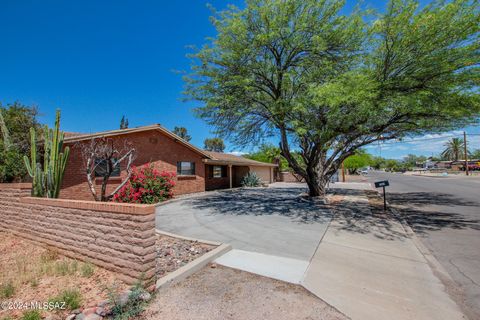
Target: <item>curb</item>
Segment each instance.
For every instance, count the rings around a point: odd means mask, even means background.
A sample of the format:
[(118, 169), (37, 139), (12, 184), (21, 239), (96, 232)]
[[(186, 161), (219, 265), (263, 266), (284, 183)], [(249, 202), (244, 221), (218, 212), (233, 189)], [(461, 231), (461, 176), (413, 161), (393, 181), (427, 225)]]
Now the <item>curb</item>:
[(184, 236), (164, 231), (157, 229), (155, 229), (156, 234), (162, 235), (175, 238), (181, 239), (194, 242), (198, 242), (206, 244), (215, 246), (219, 246), (223, 244), (220, 242), (213, 241), (200, 239)]
[(203, 255), (199, 258), (191, 262), (169, 274), (157, 280), (156, 285), (156, 291), (159, 291), (168, 287), (183, 280), (198, 271), (218, 257), (231, 250), (231, 245), (227, 244), (221, 244), (221, 245), (209, 252)]

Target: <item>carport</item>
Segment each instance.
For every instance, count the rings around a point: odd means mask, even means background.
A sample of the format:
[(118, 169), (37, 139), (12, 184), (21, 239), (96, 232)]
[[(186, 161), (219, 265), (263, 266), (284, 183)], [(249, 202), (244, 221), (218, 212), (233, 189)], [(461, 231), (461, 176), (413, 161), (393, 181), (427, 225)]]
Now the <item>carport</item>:
[(269, 184), (275, 182), (275, 171), (278, 166), (272, 163), (266, 163), (239, 157), (229, 154), (214, 152), (206, 152), (213, 157), (210, 159), (204, 159), (206, 176), (205, 187), (206, 190), (211, 190), (232, 188), (241, 186), (242, 179), (250, 172), (255, 172), (260, 178), (264, 184)]

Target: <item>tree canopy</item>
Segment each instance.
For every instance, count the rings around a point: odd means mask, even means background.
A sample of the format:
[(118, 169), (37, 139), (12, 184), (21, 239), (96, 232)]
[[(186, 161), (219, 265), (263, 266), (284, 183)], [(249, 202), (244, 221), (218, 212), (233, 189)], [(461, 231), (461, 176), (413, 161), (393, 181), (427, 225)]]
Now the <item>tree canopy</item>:
[[(218, 34), (192, 55), (192, 73), (186, 77), (186, 95), (203, 103), (196, 113), (217, 129), (218, 134), (240, 145), (256, 143), (267, 137), (277, 137), (282, 154), (294, 171), (306, 180), (312, 196), (323, 195), (330, 176), (336, 172), (343, 161), (362, 147), (373, 142), (453, 129), (475, 123), (480, 112), (478, 91), (479, 75), (479, 2), (466, 0), (436, 1), (422, 7), (414, 0), (390, 0), (384, 13), (364, 12), (358, 9), (348, 14), (341, 14), (345, 1), (323, 0), (246, 0), (246, 8), (242, 10), (232, 6), (227, 10), (215, 13), (212, 20)], [(302, 156), (300, 161), (291, 154), (296, 150)]]
[(29, 129), (32, 127), (37, 129), (41, 133), (37, 119), (38, 112), (36, 108), (23, 105), (18, 102), (12, 104), (2, 105), (0, 102), (0, 111), (2, 120), (0, 122), (0, 182), (22, 181), (25, 177), (27, 173), (23, 161), (23, 155), (28, 154), (30, 150), (30, 140)]
[(364, 168), (370, 166), (372, 162), (372, 156), (365, 151), (361, 149), (358, 149), (355, 153), (355, 154), (348, 157), (344, 160), (344, 167), (348, 170), (350, 174), (354, 174), (356, 173), (358, 169)]
[(223, 152), (224, 152), (225, 146), (223, 139), (217, 137), (215, 138), (208, 138), (204, 140), (204, 149), (208, 151)]
[(181, 138), (187, 141), (187, 142), (191, 140), (191, 136), (188, 133), (187, 129), (184, 127), (179, 127), (175, 126), (173, 132), (175, 134)]

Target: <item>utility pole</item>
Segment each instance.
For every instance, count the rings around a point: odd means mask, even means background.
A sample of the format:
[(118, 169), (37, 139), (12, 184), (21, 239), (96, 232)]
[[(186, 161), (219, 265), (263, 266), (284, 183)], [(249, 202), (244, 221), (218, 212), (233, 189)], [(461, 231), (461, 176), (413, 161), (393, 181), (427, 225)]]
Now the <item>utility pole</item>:
[(465, 130), (464, 133), (464, 146), (465, 164), (465, 170), (467, 177), (469, 174), (469, 165), (468, 160), (467, 143), (467, 136)]
[(345, 182), (346, 181), (345, 176), (345, 172), (344, 163), (343, 160), (341, 165), (342, 175), (342, 182)]

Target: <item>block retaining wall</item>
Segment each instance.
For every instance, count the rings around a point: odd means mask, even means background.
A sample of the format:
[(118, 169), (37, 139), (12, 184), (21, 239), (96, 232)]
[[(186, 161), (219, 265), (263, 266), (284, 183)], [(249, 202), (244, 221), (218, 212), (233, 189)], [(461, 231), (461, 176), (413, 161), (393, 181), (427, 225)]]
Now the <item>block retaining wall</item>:
[(118, 274), (118, 278), (130, 284), (134, 283), (142, 276), (147, 285), (155, 281), (156, 246), (155, 223), (155, 205), (142, 205), (73, 200), (38, 198), (30, 197), (30, 184), (0, 184), (0, 229), (28, 239), (47, 247), (53, 247), (62, 254), (78, 260), (87, 261)]

